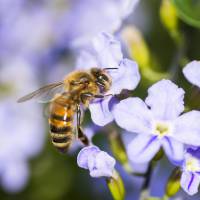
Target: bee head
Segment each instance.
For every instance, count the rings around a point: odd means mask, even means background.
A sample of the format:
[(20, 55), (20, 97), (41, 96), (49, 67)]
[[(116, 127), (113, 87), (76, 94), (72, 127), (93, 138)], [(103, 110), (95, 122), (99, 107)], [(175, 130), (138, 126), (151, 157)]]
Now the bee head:
[(111, 85), (112, 82), (110, 77), (108, 73), (107, 73), (105, 69), (97, 68), (92, 68), (91, 71), (91, 73), (94, 77), (96, 83), (102, 93), (104, 93), (108, 91), (110, 89)]

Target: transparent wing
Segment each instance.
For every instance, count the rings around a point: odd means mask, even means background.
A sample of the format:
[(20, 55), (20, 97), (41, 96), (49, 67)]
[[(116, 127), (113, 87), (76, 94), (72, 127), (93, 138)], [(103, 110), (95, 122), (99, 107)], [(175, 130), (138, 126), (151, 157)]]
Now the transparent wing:
[(61, 93), (65, 92), (64, 83), (62, 82), (57, 82), (59, 83), (54, 83), (44, 86), (37, 90), (17, 100), (19, 101), (16, 102), (20, 103), (33, 99), (40, 103), (45, 103), (49, 102), (57, 96), (55, 95), (63, 94)]

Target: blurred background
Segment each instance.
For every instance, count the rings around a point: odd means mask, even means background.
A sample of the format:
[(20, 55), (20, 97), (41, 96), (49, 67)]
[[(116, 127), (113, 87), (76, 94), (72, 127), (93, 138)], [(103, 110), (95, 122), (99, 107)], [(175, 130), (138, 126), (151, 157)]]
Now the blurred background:
[[(102, 31), (107, 31), (113, 33), (122, 42), (124, 55), (138, 61), (142, 78), (140, 85), (134, 93), (135, 96), (145, 97), (147, 88), (161, 78), (169, 78), (177, 83), (187, 91), (186, 106), (192, 109), (199, 109), (200, 96), (198, 89), (188, 83), (181, 73), (182, 67), (191, 60), (200, 60), (200, 1), (186, 1), (174, 0), (175, 6), (171, 4), (169, 0), (146, 0), (134, 1), (133, 6), (124, 5), (122, 0), (0, 0), (0, 200), (20, 199), (35, 200), (53, 200), (57, 199), (73, 200), (77, 199), (86, 200), (112, 200), (111, 196), (108, 190), (104, 179), (94, 179), (90, 177), (87, 171), (79, 168), (76, 163), (76, 157), (81, 145), (75, 145), (67, 155), (62, 155), (54, 149), (50, 140), (45, 112), (46, 105), (42, 105), (33, 101), (17, 105), (16, 100), (20, 97), (46, 84), (62, 80), (65, 75), (74, 69), (80, 50), (86, 47), (92, 37)], [(173, 167), (164, 159), (158, 167), (157, 171), (154, 175), (151, 192), (156, 196), (163, 195), (165, 182)], [(109, 126), (102, 128), (93, 128), (89, 113), (86, 113), (84, 124), (88, 131), (94, 133), (93, 142), (112, 154), (106, 134), (109, 130)], [(126, 199), (137, 200), (143, 179), (136, 177), (131, 177), (117, 164), (118, 169), (123, 177), (127, 193)], [(198, 195), (190, 197), (181, 192), (173, 199), (200, 199)]]

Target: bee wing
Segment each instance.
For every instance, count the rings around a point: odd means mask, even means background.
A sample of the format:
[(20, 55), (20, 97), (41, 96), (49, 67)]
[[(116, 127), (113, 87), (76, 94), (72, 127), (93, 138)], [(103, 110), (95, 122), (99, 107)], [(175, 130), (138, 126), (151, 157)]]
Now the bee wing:
[(42, 103), (46, 103), (51, 101), (55, 96), (56, 95), (63, 94), (61, 93), (65, 92), (64, 83), (62, 82), (57, 82), (59, 83), (54, 83), (44, 86), (33, 92), (17, 100), (19, 101), (16, 102), (21, 103), (32, 99), (36, 99), (37, 102)]

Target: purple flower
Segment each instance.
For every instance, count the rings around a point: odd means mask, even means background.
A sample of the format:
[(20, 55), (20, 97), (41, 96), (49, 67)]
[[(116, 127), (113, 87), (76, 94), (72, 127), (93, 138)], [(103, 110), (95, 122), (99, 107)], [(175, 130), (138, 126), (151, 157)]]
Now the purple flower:
[[(124, 58), (123, 57), (120, 44), (113, 36), (107, 33), (100, 33), (97, 37), (93, 39), (92, 44), (87, 52), (83, 50), (77, 62), (77, 69), (90, 69), (91, 67), (110, 68), (117, 68), (119, 69), (110, 70), (108, 72), (112, 79), (112, 85), (107, 94), (118, 94), (124, 89), (132, 90), (136, 88), (140, 80), (140, 76), (137, 63), (131, 60)], [(98, 125), (102, 126), (112, 121), (113, 117), (111, 110), (111, 105), (113, 101), (111, 101), (112, 97), (108, 97), (103, 100), (93, 103), (89, 107), (90, 109), (92, 120)]]
[(79, 153), (77, 159), (78, 166), (82, 168), (87, 169), (90, 171), (90, 176), (95, 177), (112, 177), (113, 175), (115, 163), (116, 163), (114, 158), (113, 158), (105, 152), (100, 150), (98, 147), (94, 146), (90, 146), (83, 148)]
[[(185, 192), (187, 192), (189, 195), (193, 195), (197, 193), (198, 192), (198, 188), (200, 183), (200, 157), (196, 157), (196, 155), (194, 154), (198, 153), (199, 155), (199, 148), (197, 151), (190, 151), (185, 154), (185, 158), (182, 166), (182, 170), (183, 172), (181, 178), (181, 186)], [(191, 153), (193, 152), (193, 154)]]
[(132, 11), (137, 4), (139, 0), (100, 0), (102, 1), (94, 0), (83, 0), (85, 1), (79, 0), (70, 0), (69, 3), (69, 11), (63, 14), (57, 24), (58, 28), (56, 28), (58, 37), (61, 43), (66, 43), (67, 40), (69, 45), (73, 47), (78, 47), (86, 45), (90, 40), (92, 38), (100, 32), (105, 31), (110, 33), (114, 33), (121, 26), (122, 20), (128, 16)]
[(166, 154), (171, 161), (177, 164), (183, 160), (184, 156), (184, 144), (198, 146), (200, 143), (200, 111), (193, 111), (180, 115), (184, 110), (184, 93), (183, 89), (177, 87), (174, 83), (169, 80), (161, 80), (148, 89), (148, 95), (144, 103), (140, 98), (129, 98), (122, 101), (114, 107), (113, 113), (117, 124), (128, 131), (139, 134), (130, 143), (128, 146), (128, 155), (131, 161), (142, 163), (149, 162), (154, 157), (161, 147), (163, 148)]
[(193, 61), (189, 63), (184, 67), (183, 72), (184, 75), (188, 81), (197, 86), (200, 87), (200, 61)]

